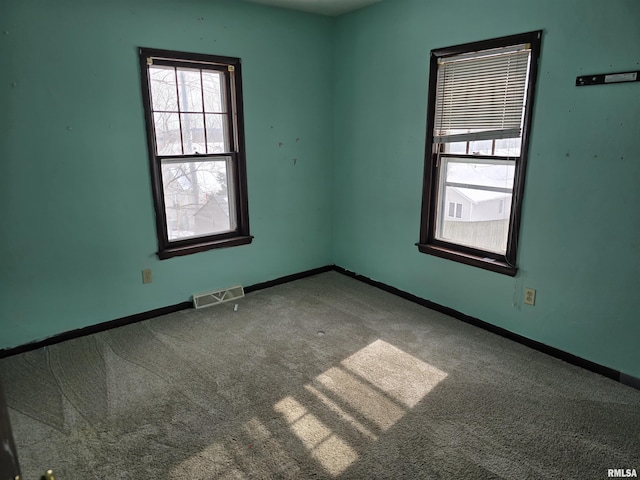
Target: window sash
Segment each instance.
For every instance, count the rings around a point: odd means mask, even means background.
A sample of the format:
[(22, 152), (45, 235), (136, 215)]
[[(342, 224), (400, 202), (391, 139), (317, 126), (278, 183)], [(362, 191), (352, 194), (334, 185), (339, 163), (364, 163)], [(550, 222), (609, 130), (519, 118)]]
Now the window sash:
[[(170, 244), (200, 237), (224, 234), (237, 231), (234, 179), (235, 159), (230, 155), (217, 155), (205, 157), (171, 157), (160, 161), (165, 217), (168, 239)], [(184, 219), (192, 216), (187, 222), (192, 231), (180, 232), (182, 223), (177, 222), (180, 218)], [(223, 185), (226, 193), (217, 191)], [(172, 230), (171, 222), (177, 225)], [(178, 229), (178, 233), (171, 232)], [(174, 167), (174, 171), (168, 170)], [(174, 201), (168, 201), (172, 197)]]
[[(192, 154), (231, 153), (235, 151), (233, 124), (230, 111), (231, 71), (227, 69), (212, 68), (208, 65), (197, 66), (196, 64), (178, 61), (170, 62), (160, 62), (150, 56), (147, 65), (147, 74), (149, 78), (149, 91), (156, 149), (156, 155), (187, 155)], [(218, 99), (211, 98), (211, 93), (206, 94), (206, 89), (213, 80), (207, 77), (213, 72), (220, 74)], [(154, 86), (152, 71), (166, 73), (169, 87), (163, 90)], [(171, 93), (169, 100), (164, 99), (164, 109), (161, 101), (157, 100), (156, 95)], [(196, 93), (193, 106), (188, 99)], [(191, 82), (187, 82), (185, 75), (191, 75)], [(197, 85), (193, 86), (194, 74)], [(172, 128), (167, 128), (170, 122)], [(164, 124), (164, 129), (158, 128)], [(211, 107), (216, 104), (217, 109)]]
[[(506, 159), (497, 157), (457, 156), (443, 155), (440, 162), (437, 200), (438, 204), (436, 218), (435, 240), (493, 254), (506, 255), (510, 212), (504, 212), (504, 203), (500, 209), (500, 201), (512, 198), (514, 191), (514, 178), (507, 175), (502, 182), (494, 178), (484, 178), (480, 177), (462, 182), (449, 179), (449, 167), (453, 165), (474, 165), (488, 167), (509, 167), (516, 168), (517, 159)], [(468, 218), (462, 221), (462, 212), (463, 206), (449, 196), (453, 192), (469, 196), (474, 191), (480, 198), (469, 198), (469, 211), (464, 215)], [(473, 213), (476, 208), (487, 209), (481, 206), (483, 202), (495, 202), (495, 211), (481, 213), (480, 217), (474, 219)], [(455, 205), (453, 213), (451, 205)], [(455, 228), (450, 222), (455, 222)]]
[(522, 44), (517, 50), (481, 52), (471, 57), (469, 55), (445, 57), (438, 60), (434, 130), (434, 141), (439, 143), (483, 139), (517, 138), (521, 136), (529, 71), (530, 45)]

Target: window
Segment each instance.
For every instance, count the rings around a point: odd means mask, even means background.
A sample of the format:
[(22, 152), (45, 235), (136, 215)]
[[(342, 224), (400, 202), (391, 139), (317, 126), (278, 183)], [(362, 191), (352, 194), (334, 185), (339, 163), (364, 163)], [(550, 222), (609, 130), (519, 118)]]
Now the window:
[(528, 141), (542, 31), (522, 34), (431, 51), (424, 185), (419, 250), (431, 254), (513, 276), (517, 273), (516, 260)]
[(223, 247), (247, 244), (253, 240), (249, 233), (242, 102), (240, 59), (142, 48), (140, 54), (143, 98), (145, 110), (159, 249), (158, 256), (162, 259)]
[(461, 203), (449, 202), (449, 211), (448, 215), (449, 217), (462, 218), (462, 205)]

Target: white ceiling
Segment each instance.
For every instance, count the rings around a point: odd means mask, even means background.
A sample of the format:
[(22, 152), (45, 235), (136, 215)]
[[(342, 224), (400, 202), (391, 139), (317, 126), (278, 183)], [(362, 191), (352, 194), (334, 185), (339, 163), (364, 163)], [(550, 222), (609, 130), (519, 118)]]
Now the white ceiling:
[(379, 2), (383, 0), (244, 0), (250, 2), (297, 10), (329, 16), (338, 16)]

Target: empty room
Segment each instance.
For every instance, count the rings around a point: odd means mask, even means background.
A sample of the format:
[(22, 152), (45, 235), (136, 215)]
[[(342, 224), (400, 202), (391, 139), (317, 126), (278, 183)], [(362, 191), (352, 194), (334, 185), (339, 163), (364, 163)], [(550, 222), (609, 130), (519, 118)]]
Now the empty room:
[(0, 479), (147, 479), (190, 480), (226, 478), (589, 479), (636, 477), (640, 468), (640, 219), (633, 209), (640, 204), (640, 6), (639, 0), (113, 0), (7, 0), (0, 3), (0, 164), (3, 177), (0, 246)]

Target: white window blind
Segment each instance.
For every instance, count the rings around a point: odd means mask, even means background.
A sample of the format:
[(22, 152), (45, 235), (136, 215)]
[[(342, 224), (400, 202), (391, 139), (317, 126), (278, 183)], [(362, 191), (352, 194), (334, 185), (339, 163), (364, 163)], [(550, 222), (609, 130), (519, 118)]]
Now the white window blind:
[(525, 106), (530, 50), (529, 45), (520, 45), (509, 49), (448, 57), (439, 59), (437, 82), (434, 130), (434, 143), (441, 143), (480, 140), (514, 138), (520, 138)]

